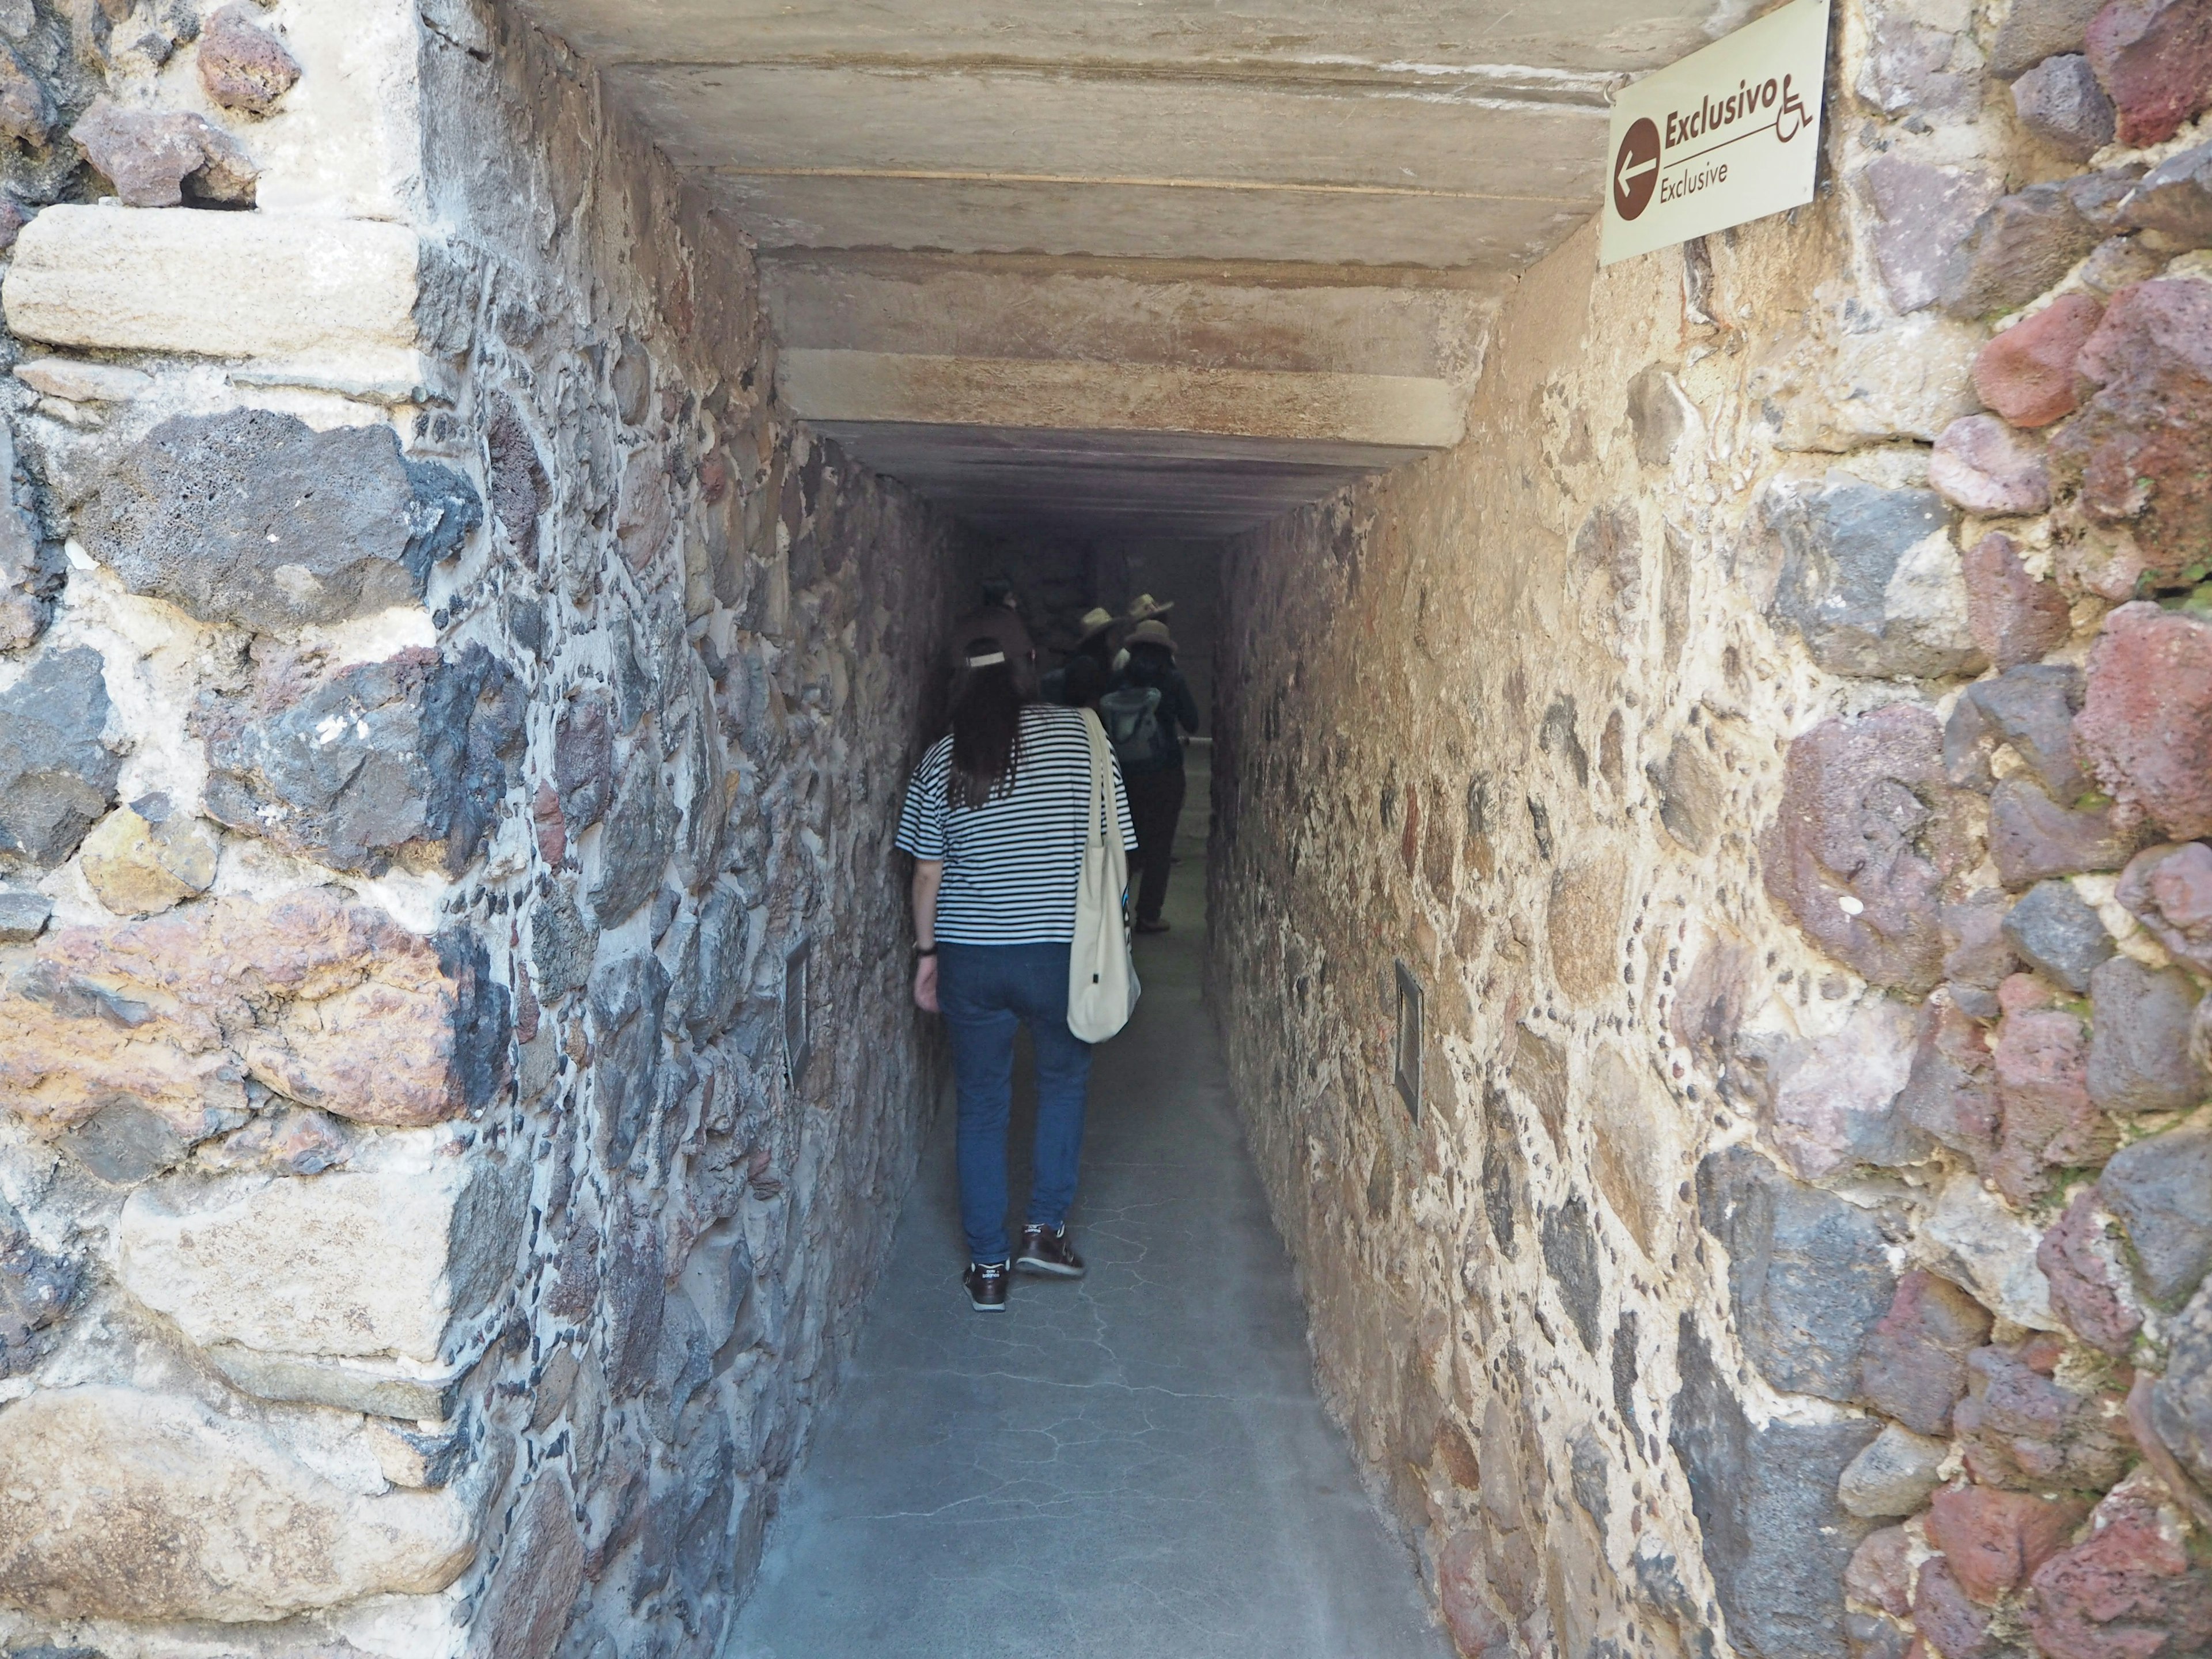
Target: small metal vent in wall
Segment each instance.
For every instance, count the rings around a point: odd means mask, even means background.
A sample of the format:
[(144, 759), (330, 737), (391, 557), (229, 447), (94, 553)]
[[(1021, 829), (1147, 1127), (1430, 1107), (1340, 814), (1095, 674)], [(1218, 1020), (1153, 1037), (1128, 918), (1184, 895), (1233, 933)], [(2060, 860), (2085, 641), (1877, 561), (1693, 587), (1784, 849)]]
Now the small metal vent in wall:
[(1397, 994), (1397, 1028), (1395, 1064), (1395, 1085), (1411, 1115), (1418, 1121), (1420, 1117), (1425, 1017), (1423, 989), (1409, 967), (1401, 959), (1395, 963)]
[(781, 1006), (787, 1079), (793, 1087), (805, 1074), (811, 1054), (811, 1024), (809, 1013), (809, 969), (811, 940), (802, 939), (786, 955)]

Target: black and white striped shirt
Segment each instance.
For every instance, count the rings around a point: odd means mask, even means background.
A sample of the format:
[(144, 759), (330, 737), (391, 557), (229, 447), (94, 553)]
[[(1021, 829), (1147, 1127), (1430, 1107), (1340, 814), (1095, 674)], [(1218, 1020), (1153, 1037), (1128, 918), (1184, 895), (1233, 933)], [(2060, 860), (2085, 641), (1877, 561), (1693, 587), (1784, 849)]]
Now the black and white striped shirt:
[[(1081, 710), (1035, 703), (1024, 708), (1013, 788), (975, 809), (951, 805), (948, 796), (952, 744), (949, 733), (927, 750), (908, 785), (896, 844), (919, 860), (942, 861), (945, 867), (936, 910), (936, 939), (951, 944), (1001, 945), (1072, 941), (1091, 787), (1091, 752), (1085, 720)], [(1124, 849), (1138, 847), (1119, 769), (1109, 750), (1116, 817)]]

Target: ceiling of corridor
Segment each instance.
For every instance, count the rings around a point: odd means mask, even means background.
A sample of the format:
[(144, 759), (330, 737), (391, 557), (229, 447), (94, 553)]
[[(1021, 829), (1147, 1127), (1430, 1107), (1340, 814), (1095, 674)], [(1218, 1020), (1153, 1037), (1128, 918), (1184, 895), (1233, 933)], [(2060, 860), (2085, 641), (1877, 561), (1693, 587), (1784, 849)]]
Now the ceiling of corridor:
[(1676, 58), (1749, 15), (1743, 0), (1498, 0), (1208, 4), (1192, 0), (527, 0), (538, 16), (605, 70), (614, 94), (759, 244), (788, 403), (872, 463), (981, 521), (1206, 535), (1239, 529), (1343, 481), (1454, 441), (1483, 315), (1499, 287), (1596, 210), (1610, 82)]

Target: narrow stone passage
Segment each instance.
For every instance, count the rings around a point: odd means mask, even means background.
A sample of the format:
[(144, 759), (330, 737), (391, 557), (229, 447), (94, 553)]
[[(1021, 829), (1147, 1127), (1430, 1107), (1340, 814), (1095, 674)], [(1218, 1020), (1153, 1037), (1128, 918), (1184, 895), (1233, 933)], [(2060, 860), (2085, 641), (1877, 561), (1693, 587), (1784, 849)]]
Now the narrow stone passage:
[[(870, 1307), (859, 1354), (772, 1528), (754, 1595), (740, 1615), (727, 1659), (839, 1659), (847, 1655), (960, 1655), (965, 1659), (1426, 1659), (1449, 1651), (1425, 1607), (1411, 1560), (1362, 1489), (1344, 1439), (1316, 1397), (1303, 1306), (1229, 1101), (1223, 1059), (1199, 994), (1204, 915), (1205, 750), (1195, 744), (1166, 934), (1139, 944), (1145, 995), (1132, 1028), (1098, 1052), (1079, 1198), (1071, 1224), (1091, 1270), (1079, 1285), (1022, 1279), (1006, 1316), (981, 1317), (969, 1310), (955, 1278), (961, 1253), (947, 1103), (900, 1221), (891, 1262)], [(1018, 1091), (1016, 1170), (1027, 1164), (1019, 1121), (1034, 1103)]]

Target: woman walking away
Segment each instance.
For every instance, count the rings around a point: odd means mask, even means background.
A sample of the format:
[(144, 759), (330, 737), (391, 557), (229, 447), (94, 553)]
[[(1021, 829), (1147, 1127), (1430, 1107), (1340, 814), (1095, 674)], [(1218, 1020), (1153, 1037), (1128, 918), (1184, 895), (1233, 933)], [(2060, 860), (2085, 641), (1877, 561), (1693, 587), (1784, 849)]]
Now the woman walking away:
[[(1011, 1269), (1077, 1279), (1085, 1267), (1067, 1239), (1066, 1220), (1076, 1188), (1091, 1048), (1068, 1028), (1069, 965), (1092, 782), (1089, 715), (1037, 702), (1034, 651), (1018, 617), (996, 608), (974, 613), (957, 624), (951, 732), (927, 750), (908, 787), (896, 844), (915, 858), (915, 1003), (945, 1018), (953, 1050), (957, 1103), (957, 1149), (963, 1224), (970, 1261), (963, 1280), (975, 1310), (1004, 1310)], [(1019, 1254), (1007, 1248), (1007, 1140), (1014, 1036), (1019, 1024), (1030, 1030), (1039, 1097), (1031, 1188)], [(1121, 845), (1137, 845), (1118, 769), (1111, 781)]]
[(1125, 780), (1139, 842), (1141, 878), (1136, 909), (1136, 932), (1157, 934), (1169, 928), (1161, 914), (1165, 900), (1175, 835), (1186, 792), (1185, 757), (1182, 731), (1197, 732), (1200, 722), (1194, 699), (1176, 661), (1174, 641), (1167, 625), (1155, 617), (1138, 623), (1128, 636), (1126, 663), (1113, 690), (1100, 700), (1100, 711)]

